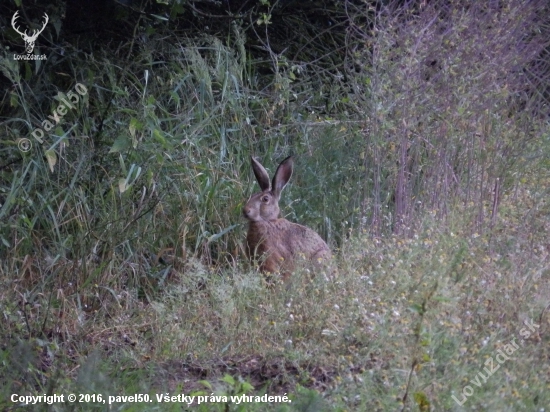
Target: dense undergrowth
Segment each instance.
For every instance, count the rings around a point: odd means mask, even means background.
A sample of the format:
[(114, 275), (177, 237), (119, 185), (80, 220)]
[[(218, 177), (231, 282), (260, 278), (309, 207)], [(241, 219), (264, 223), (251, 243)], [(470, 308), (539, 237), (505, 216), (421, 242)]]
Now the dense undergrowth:
[[(168, 37), (158, 28), (146, 38), (88, 53), (65, 44), (65, 57), (52, 59), (44, 71), (29, 63), (11, 60), (4, 49), (0, 69), (12, 85), (3, 100), (0, 206), (0, 406), (13, 409), (12, 394), (96, 393), (106, 397), (144, 393), (156, 401), (149, 404), (119, 401), (115, 406), (123, 410), (182, 410), (179, 403), (157, 403), (155, 394), (210, 396), (286, 394), (293, 402), (272, 404), (219, 402), (194, 405), (197, 410), (544, 410), (550, 405), (549, 298), (549, 143), (545, 97), (549, 71), (545, 71), (548, 25), (541, 17), (544, 3), (509, 1), (495, 10), (473, 3), (437, 2), (431, 5), (365, 10), (348, 3), (346, 51), (332, 51), (333, 68), (271, 51), (266, 61), (251, 54), (246, 31), (236, 23), (222, 40), (213, 35)], [(295, 174), (280, 203), (284, 216), (317, 229), (334, 249), (337, 276), (298, 270), (289, 284), (270, 286), (245, 262), (242, 244), (246, 226), (240, 210), (254, 186), (248, 157), (257, 155), (270, 170), (289, 153), (298, 158)], [(48, 131), (43, 123), (78, 82), (87, 88), (80, 100)], [(100, 401), (78, 405), (83, 410), (106, 408)], [(31, 135), (39, 126), (46, 132), (42, 144)], [(22, 138), (31, 140), (32, 150), (20, 151)], [(74, 410), (68, 403), (49, 406), (55, 410)]]

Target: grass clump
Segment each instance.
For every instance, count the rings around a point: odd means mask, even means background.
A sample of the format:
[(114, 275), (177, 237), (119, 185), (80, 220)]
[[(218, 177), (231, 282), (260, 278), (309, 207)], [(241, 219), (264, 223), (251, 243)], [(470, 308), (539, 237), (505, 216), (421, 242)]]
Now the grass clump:
[[(460, 410), (452, 396), (462, 399), (463, 388), (469, 384), (475, 392), (466, 398), (467, 406), (503, 410), (529, 409), (548, 402), (542, 362), (549, 355), (544, 342), (548, 319), (548, 270), (545, 251), (524, 260), (524, 248), (493, 251), (485, 236), (465, 236), (425, 221), (426, 230), (412, 238), (395, 236), (380, 240), (358, 235), (343, 244), (338, 261), (339, 276), (330, 280), (319, 274), (313, 279), (306, 273), (296, 272), (289, 287), (281, 284), (268, 289), (260, 275), (240, 269), (215, 271), (196, 261), (170, 275), (160, 293), (150, 296), (147, 303), (136, 294), (102, 294), (98, 286), (98, 308), (86, 312), (59, 295), (37, 295), (32, 302), (3, 308), (6, 319), (5, 336), (12, 336), (10, 345), (3, 349), (3, 373), (6, 392), (28, 390), (31, 386), (55, 392), (85, 388), (105, 394), (117, 394), (130, 392), (188, 394), (206, 390), (220, 394), (234, 393), (219, 380), (226, 374), (254, 388), (254, 393), (289, 394), (295, 400), (310, 396), (296, 389), (303, 386), (321, 392), (332, 408), (396, 410), (408, 405), (429, 405), (436, 410)], [(501, 367), (478, 386), (472, 385), (491, 357)], [(514, 338), (520, 348), (501, 365), (496, 360), (499, 351)], [(61, 373), (71, 366), (77, 378), (74, 382)], [(521, 330), (532, 324), (537, 325), (526, 339)], [(298, 411), (293, 403), (271, 407)], [(29, 336), (24, 343), (15, 339), (22, 334)], [(215, 410), (220, 405), (212, 404), (203, 410)], [(25, 380), (18, 379), (25, 370)]]

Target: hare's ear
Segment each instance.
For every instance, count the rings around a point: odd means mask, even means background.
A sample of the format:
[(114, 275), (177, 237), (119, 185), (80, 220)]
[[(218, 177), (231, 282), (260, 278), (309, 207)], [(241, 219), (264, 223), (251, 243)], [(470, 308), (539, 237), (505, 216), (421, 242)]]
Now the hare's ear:
[(290, 179), (292, 175), (293, 171), (293, 161), (292, 156), (289, 156), (280, 163), (273, 179), (272, 188), (274, 195), (278, 197)]
[(271, 185), (268, 174), (265, 168), (253, 157), (251, 157), (252, 165), (253, 170), (256, 178), (262, 191), (268, 191), (271, 189)]

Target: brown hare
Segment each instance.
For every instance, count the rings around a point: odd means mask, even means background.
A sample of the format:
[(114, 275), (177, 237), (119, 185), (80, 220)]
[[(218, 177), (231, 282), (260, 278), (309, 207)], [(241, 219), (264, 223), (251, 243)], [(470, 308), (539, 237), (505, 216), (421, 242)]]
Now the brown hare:
[(253, 261), (257, 259), (260, 261), (260, 270), (264, 273), (281, 273), (284, 280), (288, 279), (297, 259), (302, 258), (312, 261), (318, 266), (322, 263), (331, 259), (331, 253), (329, 247), (316, 232), (304, 226), (290, 222), (280, 216), (279, 201), (281, 193), (291, 177), (293, 170), (293, 160), (291, 155), (281, 162), (277, 169), (272, 183), (266, 170), (255, 158), (251, 158), (253, 171), (262, 191), (251, 196), (243, 210), (244, 217), (250, 221), (247, 236), (247, 250), (249, 258)]

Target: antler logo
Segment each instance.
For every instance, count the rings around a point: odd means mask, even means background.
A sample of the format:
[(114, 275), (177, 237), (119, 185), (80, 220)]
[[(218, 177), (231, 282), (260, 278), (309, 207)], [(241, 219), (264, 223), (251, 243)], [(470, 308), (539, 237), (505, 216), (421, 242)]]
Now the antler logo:
[(49, 20), (48, 15), (44, 12), (44, 22), (42, 28), (39, 30), (33, 30), (33, 35), (27, 35), (27, 30), (21, 32), (17, 26), (16, 28), (16, 21), (19, 16), (18, 15), (19, 11), (16, 11), (13, 17), (11, 22), (14, 29), (17, 33), (21, 35), (24, 41), (27, 54), (31, 54), (35, 46), (35, 42), (38, 36), (44, 29)]

